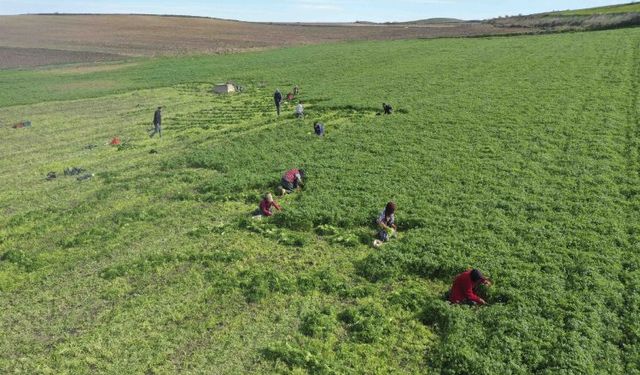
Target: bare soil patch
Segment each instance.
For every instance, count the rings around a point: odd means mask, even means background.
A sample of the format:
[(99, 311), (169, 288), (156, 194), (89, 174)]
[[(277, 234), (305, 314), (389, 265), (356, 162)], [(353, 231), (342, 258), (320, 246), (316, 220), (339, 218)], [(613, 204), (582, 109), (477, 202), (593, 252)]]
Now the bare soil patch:
[(14, 68), (33, 67), (47, 65), (55, 65), (73, 63), (90, 63), (110, 61), (121, 60), (126, 57), (120, 55), (92, 52), (59, 50), (42, 48), (24, 48), (0, 47), (0, 69)]
[(117, 63), (93, 64), (84, 64), (61, 67), (44, 68), (50, 73), (61, 74), (84, 74), (100, 72), (104, 72), (120, 70), (138, 65), (138, 63), (129, 63), (115, 62)]
[[(13, 48), (4, 50), (0, 63), (0, 68), (45, 65), (73, 62), (102, 61), (113, 59), (113, 55), (138, 56), (225, 53), (288, 46), (342, 41), (365, 40), (383, 40), (508, 34), (532, 31), (526, 28), (498, 28), (485, 23), (433, 23), (380, 25), (376, 24), (287, 24), (252, 23), (205, 18), (137, 15), (22, 15), (0, 17), (0, 46)], [(55, 50), (75, 51), (63, 53)]]

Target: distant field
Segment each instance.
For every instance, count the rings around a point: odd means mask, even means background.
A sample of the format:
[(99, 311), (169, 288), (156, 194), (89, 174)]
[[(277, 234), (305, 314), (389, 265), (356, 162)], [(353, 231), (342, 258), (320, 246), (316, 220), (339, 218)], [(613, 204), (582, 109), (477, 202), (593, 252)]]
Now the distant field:
[(83, 52), (59, 50), (40, 48), (16, 48), (0, 47), (0, 67), (8, 68), (13, 67), (32, 67), (48, 65), (55, 65), (85, 62), (89, 63), (122, 60), (123, 56), (114, 54), (110, 54), (91, 52)]
[[(544, 374), (640, 374), (640, 28), (609, 31), (519, 37), (339, 43), (219, 56), (167, 57), (106, 64), (0, 72), (0, 352), (1, 374)], [(455, 275), (471, 266), (481, 268), (496, 284), (484, 292), (490, 307), (451, 306), (442, 298)], [(275, 189), (283, 170), (302, 165), (309, 176), (304, 190), (279, 200), (285, 209), (270, 220), (250, 219), (262, 194)], [(374, 219), (388, 200), (397, 201), (400, 237), (377, 250), (369, 246), (375, 234)], [(283, 117), (276, 118), (271, 98), (275, 87), (285, 91), (299, 84), (308, 118), (295, 120), (292, 103), (285, 104)], [(213, 96), (211, 85), (231, 79), (245, 86), (245, 92), (231, 96)], [(154, 108), (165, 105), (164, 139), (148, 138)], [(82, 182), (61, 172), (74, 165), (96, 175)], [(313, 121), (325, 122), (328, 134), (322, 140), (311, 134)], [(383, 101), (395, 105), (393, 116), (376, 116)], [(11, 123), (31, 119), (33, 127), (13, 130)], [(116, 135), (125, 143), (118, 148), (107, 144)], [(53, 182), (44, 179), (51, 170), (59, 174)]]
[(561, 12), (555, 12), (552, 14), (569, 15), (585, 15), (608, 14), (633, 13), (640, 13), (640, 2), (635, 2), (633, 3), (618, 5), (601, 7), (584, 9), (563, 11)]
[[(524, 31), (515, 29), (506, 30), (479, 23), (422, 23), (415, 25), (374, 25), (364, 24), (354, 25), (280, 24), (250, 23), (191, 17), (134, 16), (120, 15), (74, 15), (26, 15), (21, 16), (0, 16), (0, 47), (26, 48), (33, 52), (28, 56), (17, 54), (0, 60), (0, 69), (31, 66), (36, 62), (43, 65), (67, 62), (95, 62), (97, 53), (121, 55), (123, 59), (129, 56), (145, 56), (224, 53), (290, 46), (343, 41), (412, 39), (514, 33)], [(63, 60), (54, 58), (51, 50), (64, 50), (75, 51)], [(42, 49), (40, 55), (33, 56), (34, 49)]]

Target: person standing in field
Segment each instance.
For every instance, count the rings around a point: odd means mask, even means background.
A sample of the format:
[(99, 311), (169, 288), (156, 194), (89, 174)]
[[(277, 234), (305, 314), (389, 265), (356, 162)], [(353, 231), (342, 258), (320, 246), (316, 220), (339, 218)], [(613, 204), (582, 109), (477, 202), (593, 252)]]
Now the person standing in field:
[(277, 114), (279, 117), (280, 113), (282, 100), (283, 98), (281, 93), (278, 88), (275, 92), (274, 95), (274, 99), (276, 107)]
[(483, 284), (489, 286), (492, 284), (490, 280), (486, 279), (480, 271), (476, 269), (471, 269), (456, 276), (450, 291), (448, 299), (451, 303), (456, 304), (485, 305), (487, 302), (476, 294), (475, 290), (478, 286)]
[(156, 133), (159, 134), (160, 139), (162, 137), (161, 133), (162, 113), (162, 107), (158, 107), (154, 114), (153, 125), (154, 125), (154, 129), (152, 133), (151, 132), (150, 137), (153, 137)]
[(379, 229), (378, 236), (380, 241), (385, 242), (389, 240), (391, 236), (395, 235), (397, 229), (397, 225), (395, 223), (395, 216), (396, 204), (393, 202), (388, 202), (384, 210), (380, 214), (376, 222), (377, 222)]
[(291, 193), (299, 188), (303, 185), (303, 179), (305, 175), (304, 170), (296, 169), (291, 169), (284, 174), (281, 180), (282, 185), (280, 190), (280, 194), (283, 195), (287, 193)]
[(273, 199), (272, 195), (268, 193), (264, 197), (264, 199), (260, 201), (259, 208), (259, 214), (268, 217), (272, 216), (273, 214), (271, 210), (272, 207), (280, 211), (281, 209), (277, 202)]
[(299, 102), (296, 107), (295, 110), (295, 114), (296, 118), (304, 118), (304, 110), (303, 103), (301, 102)]
[(296, 84), (296, 86), (294, 86), (293, 91), (293, 95), (296, 96), (299, 94), (299, 88)]

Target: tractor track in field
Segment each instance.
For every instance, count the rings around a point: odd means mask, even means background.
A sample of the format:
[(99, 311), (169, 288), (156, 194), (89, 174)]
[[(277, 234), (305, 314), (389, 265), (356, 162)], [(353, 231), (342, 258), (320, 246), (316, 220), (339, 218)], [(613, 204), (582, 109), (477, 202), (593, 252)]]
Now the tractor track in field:
[[(628, 112), (628, 124), (629, 128), (627, 136), (626, 155), (628, 159), (627, 174), (627, 180), (622, 192), (626, 200), (627, 251), (631, 253), (638, 250), (638, 244), (640, 240), (640, 233), (637, 234), (636, 223), (640, 222), (640, 215), (637, 209), (640, 196), (640, 72), (640, 37), (635, 42), (635, 47), (632, 59), (631, 85), (629, 94), (630, 100)], [(633, 329), (635, 322), (633, 317), (639, 312), (640, 308), (637, 303), (640, 299), (640, 291), (633, 275), (638, 273), (638, 265), (631, 261), (622, 263), (624, 272), (620, 277), (625, 290), (630, 292), (623, 294), (624, 304), (622, 310), (618, 312), (622, 322), (620, 329), (623, 336), (619, 346), (631, 351), (635, 344), (640, 339)], [(638, 364), (634, 362), (634, 354), (628, 352), (624, 359), (625, 370), (628, 374), (638, 370)]]

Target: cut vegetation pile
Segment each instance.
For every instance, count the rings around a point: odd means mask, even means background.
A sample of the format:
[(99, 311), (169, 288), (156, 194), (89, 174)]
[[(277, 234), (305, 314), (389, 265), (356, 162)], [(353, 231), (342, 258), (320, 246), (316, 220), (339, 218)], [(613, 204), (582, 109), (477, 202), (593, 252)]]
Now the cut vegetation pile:
[[(102, 70), (66, 69), (0, 72), (0, 123), (33, 120), (32, 128), (0, 127), (0, 333), (0, 373), (148, 373), (275, 373), (346, 374), (350, 373), (519, 374), (638, 374), (640, 370), (640, 122), (640, 29), (527, 37), (369, 42), (304, 47), (228, 56), (154, 59)], [(442, 298), (455, 275), (470, 266), (482, 269), (496, 283), (488, 292), (489, 307), (452, 306)], [(279, 200), (285, 209), (270, 219), (250, 220), (261, 196), (276, 186), (283, 171), (303, 166), (308, 176), (304, 191)], [(371, 222), (389, 199), (397, 202), (400, 237), (377, 250), (369, 245), (375, 230)], [(272, 93), (299, 84), (307, 119), (294, 120), (292, 105), (276, 120)], [(64, 176), (46, 181), (47, 173), (76, 166), (95, 174), (88, 181)], [(154, 109), (163, 105), (163, 139), (148, 139)], [(232, 95), (212, 95), (212, 85), (229, 80), (240, 83), (245, 91)], [(392, 116), (374, 116), (383, 101), (394, 104)], [(313, 120), (327, 124), (324, 139), (312, 135)], [(127, 148), (106, 145), (116, 135), (126, 142)]]

